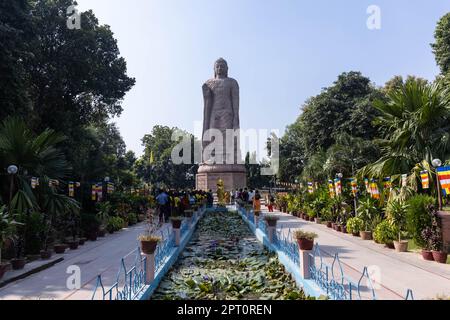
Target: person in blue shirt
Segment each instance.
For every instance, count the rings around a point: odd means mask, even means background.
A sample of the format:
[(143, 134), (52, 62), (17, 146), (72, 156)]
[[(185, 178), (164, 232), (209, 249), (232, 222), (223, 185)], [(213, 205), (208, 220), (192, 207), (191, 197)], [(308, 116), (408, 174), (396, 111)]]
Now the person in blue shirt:
[(159, 192), (158, 196), (156, 197), (156, 201), (158, 205), (160, 222), (161, 221), (165, 221), (167, 224), (169, 217), (169, 204), (169, 195), (162, 189), (160, 189)]

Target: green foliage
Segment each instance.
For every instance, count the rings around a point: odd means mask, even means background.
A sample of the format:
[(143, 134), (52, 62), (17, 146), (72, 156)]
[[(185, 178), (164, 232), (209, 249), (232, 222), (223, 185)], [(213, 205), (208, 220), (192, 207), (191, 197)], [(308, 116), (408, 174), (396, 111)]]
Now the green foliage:
[(406, 214), (408, 207), (408, 205), (398, 200), (391, 200), (390, 202), (389, 200), (385, 209), (387, 218), (388, 218), (390, 223), (397, 229), (398, 233), (398, 238), (400, 242), (401, 239), (401, 232), (405, 230), (406, 226)]
[(379, 214), (379, 210), (376, 204), (376, 200), (373, 199), (369, 197), (365, 198), (367, 199), (362, 199), (359, 203), (359, 205), (357, 209), (357, 216), (364, 222), (364, 226), (362, 231), (370, 231), (373, 229), (374, 225), (374, 221)]
[(448, 13), (439, 20), (435, 32), (435, 43), (431, 45), (433, 49), (433, 53), (435, 54), (436, 61), (441, 70), (441, 74), (445, 75), (449, 74), (450, 70), (450, 13)]
[(376, 227), (373, 234), (374, 240), (379, 243), (385, 244), (389, 244), (398, 239), (398, 235), (399, 231), (397, 227), (391, 224), (388, 220), (384, 220), (376, 226)]
[(358, 233), (359, 231), (363, 231), (365, 222), (360, 218), (358, 217), (354, 217), (347, 220), (347, 222), (346, 227), (347, 225), (347, 232), (350, 233)]
[(431, 220), (431, 216), (429, 213), (429, 206), (435, 204), (435, 198), (425, 195), (416, 195), (407, 201), (408, 207), (406, 213), (406, 223), (407, 229), (409, 233), (412, 237), (416, 244), (422, 247), (426, 247), (427, 243), (423, 239), (421, 234), (424, 229), (431, 226), (432, 222)]
[(101, 223), (101, 222), (98, 217), (94, 214), (88, 213), (84, 213), (82, 214), (81, 215), (81, 228), (85, 235), (87, 236), (91, 233), (95, 233), (99, 230)]
[(121, 230), (123, 227), (125, 222), (123, 218), (119, 217), (109, 217), (107, 222), (106, 229), (108, 232), (112, 232)]
[(308, 232), (301, 230), (295, 230), (294, 233), (294, 238), (297, 239), (302, 239), (313, 240), (319, 236), (316, 233), (312, 232)]

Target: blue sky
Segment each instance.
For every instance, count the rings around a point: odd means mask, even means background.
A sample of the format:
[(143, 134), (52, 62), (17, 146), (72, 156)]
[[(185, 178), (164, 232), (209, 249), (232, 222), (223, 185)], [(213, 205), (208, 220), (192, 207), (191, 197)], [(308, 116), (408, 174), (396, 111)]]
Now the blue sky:
[[(127, 61), (129, 75), (136, 78), (137, 84), (127, 95), (123, 103), (124, 111), (117, 122), (128, 148), (140, 155), (142, 151), (141, 138), (156, 124), (175, 126), (194, 133), (194, 121), (202, 121), (203, 107), (201, 85), (213, 75), (213, 63), (219, 57), (224, 57), (229, 63), (229, 76), (238, 80), (241, 91), (241, 128), (277, 129), (281, 132), (299, 116), (301, 105), (311, 96), (318, 94), (322, 88), (331, 85), (340, 73), (353, 70), (360, 71), (378, 85), (382, 85), (395, 75), (414, 75), (433, 80), (438, 71), (430, 46), (438, 19), (450, 10), (450, 1), (438, 0), (324, 0), (306, 1), (284, 0), (273, 1), (251, 0), (78, 0), (80, 10), (92, 9), (102, 24), (108, 24), (115, 34), (122, 55)], [(369, 16), (366, 11), (371, 4), (381, 8), (381, 30), (369, 30), (365, 24)]]

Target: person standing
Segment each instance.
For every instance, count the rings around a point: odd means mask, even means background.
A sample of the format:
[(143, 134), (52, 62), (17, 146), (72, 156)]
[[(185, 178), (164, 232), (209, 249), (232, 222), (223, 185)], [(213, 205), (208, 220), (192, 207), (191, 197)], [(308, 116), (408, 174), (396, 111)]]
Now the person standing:
[(269, 212), (274, 212), (273, 208), (274, 208), (275, 199), (273, 195), (270, 193), (269, 192), (268, 201), (268, 208)]
[(158, 197), (157, 195), (156, 200), (158, 205), (159, 213), (159, 218), (161, 222), (163, 221), (167, 223), (168, 222), (169, 202), (169, 197), (167, 193), (162, 189), (160, 189), (159, 192)]
[(257, 212), (261, 212), (261, 196), (258, 190), (256, 190), (253, 197), (253, 208), (255, 213)]

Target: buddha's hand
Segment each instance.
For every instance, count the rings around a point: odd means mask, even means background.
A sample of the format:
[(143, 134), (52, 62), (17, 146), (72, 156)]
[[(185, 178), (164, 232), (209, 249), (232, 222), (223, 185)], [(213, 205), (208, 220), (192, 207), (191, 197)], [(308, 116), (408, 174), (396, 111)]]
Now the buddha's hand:
[(211, 90), (207, 84), (205, 84), (207, 83), (203, 84), (202, 89), (203, 89), (203, 93), (204, 97), (209, 97), (211, 94)]

